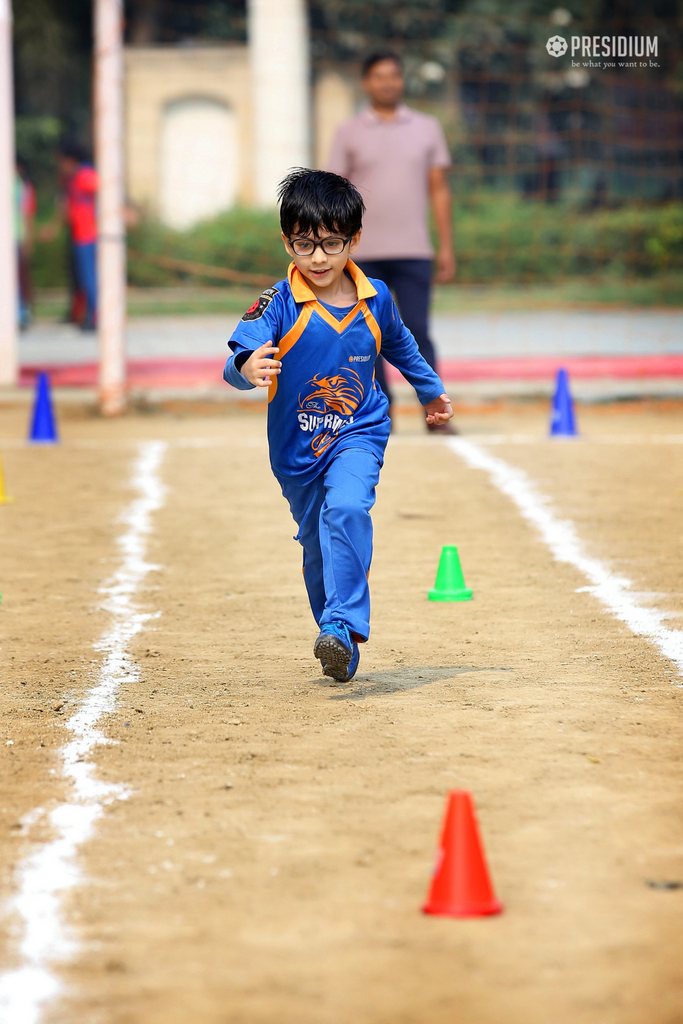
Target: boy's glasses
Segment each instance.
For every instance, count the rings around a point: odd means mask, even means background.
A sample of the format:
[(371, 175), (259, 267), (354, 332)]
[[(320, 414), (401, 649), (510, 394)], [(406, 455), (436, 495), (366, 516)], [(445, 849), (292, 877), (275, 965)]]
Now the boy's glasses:
[(313, 254), (316, 248), (321, 247), (324, 253), (328, 255), (341, 254), (353, 235), (346, 238), (334, 237), (328, 237), (320, 241), (316, 242), (311, 239), (300, 238), (294, 239), (289, 238), (288, 241), (295, 254), (301, 256), (309, 256)]

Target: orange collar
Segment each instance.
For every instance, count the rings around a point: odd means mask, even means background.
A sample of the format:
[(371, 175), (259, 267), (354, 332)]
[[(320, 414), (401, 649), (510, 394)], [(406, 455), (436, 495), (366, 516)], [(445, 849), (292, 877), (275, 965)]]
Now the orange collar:
[[(293, 261), (288, 267), (288, 279), (293, 297), (296, 302), (318, 301), (316, 296), (305, 279)], [(366, 276), (352, 260), (348, 259), (345, 268), (356, 286), (358, 301), (366, 299), (377, 295), (377, 291)]]

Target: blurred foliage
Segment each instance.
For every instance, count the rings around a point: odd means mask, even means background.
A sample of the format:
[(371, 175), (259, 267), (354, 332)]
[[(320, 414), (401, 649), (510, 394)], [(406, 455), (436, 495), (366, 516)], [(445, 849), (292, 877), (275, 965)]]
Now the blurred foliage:
[[(462, 283), (520, 282), (552, 282), (574, 277), (602, 275), (620, 280), (645, 279), (683, 270), (683, 207), (678, 203), (581, 212), (566, 205), (524, 200), (517, 196), (483, 192), (456, 206), (454, 213), (454, 240), (459, 262), (458, 280)], [(276, 213), (236, 209), (181, 234), (152, 221), (144, 222), (129, 232), (129, 246), (133, 250), (269, 276), (275, 281), (285, 275), (288, 259), (283, 249)], [(36, 245), (33, 262), (37, 287), (62, 287), (68, 278), (66, 241), (62, 238), (54, 243)], [(139, 258), (129, 258), (129, 283), (142, 287), (159, 287), (191, 282), (221, 287), (214, 279), (159, 268)]]
[[(548, 281), (564, 277), (605, 273), (618, 277), (646, 277), (683, 267), (683, 206), (676, 203), (580, 213), (566, 205), (524, 200), (515, 195), (479, 193), (454, 209), (454, 242), (459, 261), (459, 280), (465, 283), (501, 280)], [(130, 247), (229, 268), (283, 277), (288, 261), (281, 244), (276, 214), (242, 210), (231, 211), (186, 233), (177, 233), (148, 222), (130, 234)], [(147, 285), (168, 283), (178, 276), (131, 259), (129, 277), (132, 284)]]
[(37, 186), (40, 209), (53, 201), (57, 186), (54, 152), (56, 143), (62, 135), (74, 137), (87, 147), (90, 142), (92, 0), (13, 0), (14, 79), (15, 91), (17, 153), (25, 162), (30, 180)]
[(454, 229), (455, 248), (459, 259), (459, 280), (466, 283), (505, 280), (532, 282), (560, 280), (567, 277), (605, 275), (623, 279), (653, 277), (660, 273), (683, 269), (683, 205), (673, 202), (658, 206), (628, 206), (614, 210), (604, 209), (582, 213), (566, 205), (522, 200), (515, 196), (499, 196), (481, 193), (456, 210)]
[(18, 115), (15, 120), (15, 140), (17, 157), (27, 166), (29, 176), (42, 198), (55, 187), (55, 168), (54, 155), (55, 147), (62, 133), (62, 125), (59, 119), (53, 116), (29, 115)]
[(35, 242), (31, 259), (34, 286), (39, 289), (46, 288), (65, 287), (70, 280), (69, 251), (66, 231), (64, 230), (57, 239), (50, 242)]
[[(280, 235), (279, 220), (276, 212), (236, 208), (185, 232), (177, 232), (152, 221), (146, 221), (130, 231), (128, 239), (130, 248), (137, 251), (163, 255), (246, 272), (270, 275), (275, 280), (283, 276), (289, 261), (284, 250)], [(153, 286), (186, 279), (188, 275), (164, 270), (140, 259), (129, 258), (129, 280), (132, 285)], [(205, 283), (216, 285), (216, 279), (206, 278)], [(193, 274), (193, 279), (203, 280)]]
[(57, 118), (68, 133), (81, 135), (83, 141), (87, 141), (91, 96), (90, 75), (92, 40), (92, 0), (13, 0), (14, 67), (17, 114)]
[[(289, 262), (282, 245), (277, 214), (272, 211), (259, 211), (236, 208), (186, 232), (177, 232), (152, 220), (143, 221), (128, 232), (128, 247), (135, 252), (155, 254), (248, 272), (270, 275), (275, 280), (283, 276)], [(36, 244), (32, 261), (35, 283), (38, 288), (64, 287), (69, 279), (69, 261), (67, 237), (65, 231), (53, 242)], [(143, 287), (167, 286), (190, 280), (220, 287), (216, 279), (167, 270), (130, 255), (128, 263), (128, 277), (131, 284)]]
[(181, 43), (190, 40), (208, 41), (213, 39), (223, 41), (246, 42), (246, 0), (125, 0), (126, 40), (135, 45), (147, 45), (155, 43)]

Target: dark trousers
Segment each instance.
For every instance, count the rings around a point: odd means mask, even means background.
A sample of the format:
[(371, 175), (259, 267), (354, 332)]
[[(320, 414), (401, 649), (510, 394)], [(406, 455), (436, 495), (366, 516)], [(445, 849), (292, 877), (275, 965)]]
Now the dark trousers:
[[(436, 371), (436, 357), (434, 347), (428, 335), (428, 318), (431, 288), (432, 264), (431, 259), (387, 259), (357, 261), (365, 276), (377, 278), (385, 282), (395, 296), (401, 318), (415, 338), (420, 352), (431, 367)], [(385, 362), (380, 356), (376, 363), (376, 378), (391, 404), (392, 396), (386, 378)]]

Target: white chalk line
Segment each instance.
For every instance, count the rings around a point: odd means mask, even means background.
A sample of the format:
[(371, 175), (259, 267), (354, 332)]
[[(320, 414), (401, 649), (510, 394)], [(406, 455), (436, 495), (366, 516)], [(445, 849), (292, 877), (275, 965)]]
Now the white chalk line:
[[(677, 434), (603, 434), (594, 434), (564, 439), (569, 443), (575, 443), (579, 440), (581, 444), (627, 445), (632, 446), (637, 444), (652, 445), (683, 444), (683, 434)], [(551, 438), (547, 435), (501, 434), (491, 434), (477, 436), (477, 443), (481, 445), (503, 446), (508, 445), (556, 444), (562, 440), (557, 437)]]
[(633, 633), (650, 641), (683, 672), (683, 631), (669, 629), (664, 623), (667, 613), (639, 604), (634, 594), (629, 592), (632, 582), (627, 578), (616, 576), (603, 561), (586, 553), (572, 521), (557, 518), (550, 507), (549, 499), (539, 492), (525, 472), (486, 452), (470, 441), (460, 438), (448, 440), (449, 447), (470, 466), (487, 472), (495, 486), (513, 501), (525, 519), (532, 524), (557, 560), (572, 565), (588, 579), (589, 585), (582, 589), (592, 594), (618, 619), (626, 624)]
[(87, 758), (97, 746), (109, 742), (98, 727), (102, 717), (114, 710), (119, 685), (139, 679), (139, 669), (131, 660), (127, 649), (132, 639), (153, 615), (139, 611), (133, 602), (141, 582), (156, 567), (145, 561), (152, 514), (162, 507), (166, 490), (158, 474), (167, 446), (165, 441), (141, 442), (129, 485), (137, 494), (121, 517), (126, 529), (116, 540), (122, 554), (119, 568), (99, 592), (107, 596), (102, 607), (111, 614), (111, 624), (95, 646), (104, 656), (95, 685), (86, 693), (83, 703), (65, 724), (73, 737), (60, 751), (63, 774), (71, 786), (67, 800), (50, 810), (42, 807), (29, 813), (23, 822), (26, 828), (43, 817), (54, 837), (29, 855), (17, 869), (17, 891), (8, 909), (19, 920), (19, 966), (0, 975), (0, 1024), (37, 1024), (46, 1003), (61, 993), (62, 985), (51, 965), (73, 954), (78, 947), (63, 919), (61, 908), (64, 895), (78, 883), (80, 876), (77, 858), (80, 847), (91, 835), (107, 804), (126, 795), (125, 787), (103, 782), (95, 777), (95, 764)]

